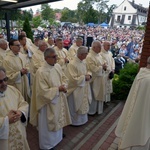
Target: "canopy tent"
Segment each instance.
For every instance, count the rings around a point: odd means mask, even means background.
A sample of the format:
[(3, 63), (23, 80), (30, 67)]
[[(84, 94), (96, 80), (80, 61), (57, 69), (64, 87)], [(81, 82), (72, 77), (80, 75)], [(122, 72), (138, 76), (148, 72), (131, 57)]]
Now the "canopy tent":
[(92, 27), (94, 26), (94, 23), (88, 23), (87, 26)]
[(101, 24), (99, 25), (102, 27), (108, 27), (109, 25), (104, 22)]

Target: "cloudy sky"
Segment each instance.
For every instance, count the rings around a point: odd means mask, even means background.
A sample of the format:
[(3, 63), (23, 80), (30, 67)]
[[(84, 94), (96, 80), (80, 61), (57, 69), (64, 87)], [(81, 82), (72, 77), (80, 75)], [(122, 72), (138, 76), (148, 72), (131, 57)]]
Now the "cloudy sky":
[[(78, 3), (82, 0), (63, 0), (61, 1), (50, 3), (51, 7), (51, 8), (56, 9), (56, 8), (60, 9), (64, 9), (62, 8), (67, 7), (72, 10), (78, 9), (77, 8)], [(149, 5), (149, 0), (135, 0), (136, 5), (137, 4), (141, 4), (145, 7), (148, 7)], [(109, 5), (116, 4), (117, 6), (120, 5), (123, 0), (110, 0), (109, 4), (108, 2)], [(37, 9), (40, 9), (40, 5), (38, 5), (36, 6), (23, 8), (24, 11), (24, 9), (28, 9), (32, 8), (34, 12), (35, 13)], [(133, 0), (129, 0), (131, 1)]]

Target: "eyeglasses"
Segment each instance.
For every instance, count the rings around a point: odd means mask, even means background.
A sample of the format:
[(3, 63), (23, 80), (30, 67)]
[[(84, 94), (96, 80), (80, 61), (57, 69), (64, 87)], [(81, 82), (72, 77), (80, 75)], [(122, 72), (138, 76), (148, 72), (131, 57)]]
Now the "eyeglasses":
[(59, 56), (55, 55), (53, 56), (48, 56), (48, 58), (51, 58), (55, 59)]
[(19, 45), (12, 45), (15, 46), (20, 47), (22, 45), (17, 44)]
[(8, 77), (3, 78), (5, 79), (0, 80), (0, 84), (4, 83), (2, 82), (7, 82), (8, 81)]

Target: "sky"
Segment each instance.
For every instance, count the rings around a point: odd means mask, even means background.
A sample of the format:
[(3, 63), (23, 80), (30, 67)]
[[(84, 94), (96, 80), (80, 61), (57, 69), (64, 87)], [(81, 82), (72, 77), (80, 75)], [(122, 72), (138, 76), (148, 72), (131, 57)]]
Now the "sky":
[[(62, 8), (67, 7), (72, 10), (78, 9), (77, 8), (78, 3), (82, 0), (61, 0), (63, 1), (53, 2), (48, 4), (52, 7), (50, 8), (57, 9), (55, 8), (60, 9), (64, 9)], [(135, 3), (138, 4), (142, 4), (144, 7), (148, 7), (149, 5), (149, 0), (135, 0)], [(110, 0), (109, 4), (108, 2), (109, 5), (116, 4), (117, 6), (121, 4), (122, 1), (123, 3), (123, 0)], [(40, 5), (37, 5), (35, 6), (23, 8), (23, 10), (27, 10), (31, 8), (32, 8), (33, 12), (35, 13), (37, 9), (40, 9)], [(129, 0), (131, 1), (133, 0)]]

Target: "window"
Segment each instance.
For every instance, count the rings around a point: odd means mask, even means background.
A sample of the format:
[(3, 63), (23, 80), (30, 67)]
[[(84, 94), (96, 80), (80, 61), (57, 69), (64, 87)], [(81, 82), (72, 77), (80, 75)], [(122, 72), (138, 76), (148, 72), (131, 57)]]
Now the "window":
[(117, 22), (120, 22), (121, 16), (117, 16)]
[(126, 11), (126, 7), (124, 7), (124, 11)]
[(128, 20), (131, 20), (131, 16), (128, 16)]

